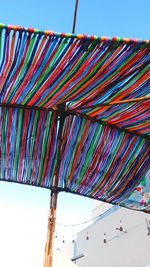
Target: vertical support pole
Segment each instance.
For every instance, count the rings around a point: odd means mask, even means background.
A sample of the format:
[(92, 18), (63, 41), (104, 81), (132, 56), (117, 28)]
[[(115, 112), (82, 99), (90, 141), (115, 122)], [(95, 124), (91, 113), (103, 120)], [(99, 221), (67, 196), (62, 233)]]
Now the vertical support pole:
[(76, 0), (74, 13), (73, 26), (72, 31), (73, 35), (75, 33), (76, 21), (77, 14), (78, 6), (78, 0)]
[(44, 267), (52, 267), (53, 265), (53, 257), (54, 239), (55, 231), (56, 219), (57, 203), (58, 193), (59, 173), (59, 169), (61, 161), (62, 155), (61, 147), (62, 141), (63, 126), (65, 118), (65, 105), (63, 104), (57, 108), (57, 112), (59, 121), (58, 140), (57, 157), (57, 162), (54, 175), (53, 182), (51, 190), (50, 209), (48, 221), (48, 225), (47, 240), (45, 250)]
[(44, 267), (52, 267), (53, 261), (53, 256), (54, 238), (55, 232), (56, 218), (57, 202), (58, 192), (54, 190), (55, 191), (51, 191), (50, 208), (49, 216), (48, 220), (48, 224), (47, 241), (45, 251)]

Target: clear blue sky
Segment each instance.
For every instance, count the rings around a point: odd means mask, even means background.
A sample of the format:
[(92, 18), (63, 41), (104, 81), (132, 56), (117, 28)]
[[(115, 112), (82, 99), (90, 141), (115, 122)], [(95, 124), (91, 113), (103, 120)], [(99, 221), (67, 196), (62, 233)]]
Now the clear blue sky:
[[(1, 216), (0, 225), (0, 266), (5, 267), (11, 266), (20, 267), (42, 267), (43, 252), (46, 233), (49, 202), (49, 191), (32, 187), (0, 182), (0, 212)], [(78, 14), (77, 18), (76, 33), (95, 34), (99, 36), (114, 36), (146, 39), (150, 39), (150, 0), (128, 0), (124, 1), (116, 0), (107, 0), (103, 1), (97, 0), (79, 0)], [(62, 0), (50, 1), (44, 0), (40, 1), (30, 0), (22, 1), (18, 0), (8, 1), (6, 0), (1, 2), (0, 9), (0, 22), (7, 24), (21, 25), (27, 27), (34, 27), (40, 29), (48, 29), (60, 32), (71, 32), (73, 19), (75, 0)], [(92, 205), (93, 202), (88, 199), (63, 194), (59, 196), (58, 207), (58, 221), (65, 223), (77, 223), (90, 218)], [(59, 235), (63, 235), (64, 229)]]

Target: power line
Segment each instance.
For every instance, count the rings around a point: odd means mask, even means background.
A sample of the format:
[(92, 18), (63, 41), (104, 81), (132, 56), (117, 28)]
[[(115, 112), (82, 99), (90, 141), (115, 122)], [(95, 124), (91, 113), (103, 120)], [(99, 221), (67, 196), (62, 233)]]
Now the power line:
[(58, 225), (65, 227), (73, 227), (78, 226), (89, 223), (95, 220), (104, 216), (104, 213), (108, 212), (107, 211), (102, 214), (100, 214), (96, 216), (91, 219), (84, 221), (80, 223), (74, 224), (63, 224), (58, 222), (58, 223), (55, 224)]

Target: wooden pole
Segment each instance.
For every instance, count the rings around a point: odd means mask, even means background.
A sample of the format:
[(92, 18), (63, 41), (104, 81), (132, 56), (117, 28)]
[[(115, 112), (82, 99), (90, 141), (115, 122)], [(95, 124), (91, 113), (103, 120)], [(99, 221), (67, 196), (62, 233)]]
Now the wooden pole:
[(80, 106), (81, 111), (83, 109), (88, 109), (99, 108), (105, 106), (103, 107), (112, 106), (126, 104), (141, 102), (148, 101), (150, 100), (150, 96), (144, 96), (146, 97), (142, 97), (136, 98), (128, 99), (117, 101), (112, 101), (108, 103), (104, 102), (102, 102), (102, 103), (90, 106)]
[[(45, 267), (52, 267), (53, 265), (53, 257), (54, 237), (55, 233), (56, 217), (57, 203), (58, 193), (57, 188), (58, 190), (58, 184), (59, 178), (58, 176), (59, 172), (59, 168), (61, 160), (62, 154), (61, 148), (62, 134), (63, 127), (65, 116), (65, 104), (62, 104), (62, 105), (58, 107), (58, 112), (60, 119), (59, 131), (58, 136), (58, 159), (56, 169), (56, 171), (53, 182), (53, 187), (51, 191), (50, 211), (49, 213), (48, 224), (47, 240), (45, 249), (44, 266)], [(73, 34), (75, 33), (76, 21), (78, 5), (78, 0), (76, 0), (75, 8), (74, 12), (74, 16), (72, 32)]]
[(78, 6), (78, 0), (76, 0), (74, 13), (73, 26), (72, 31), (73, 35), (75, 33), (76, 21), (77, 14)]
[(56, 218), (57, 202), (58, 192), (54, 191), (51, 191), (50, 209), (48, 221), (48, 228), (47, 237), (47, 241), (45, 249), (45, 256), (44, 263), (44, 267), (52, 267), (53, 263), (53, 254), (54, 242), (55, 228), (56, 222)]
[(59, 173), (59, 169), (61, 161), (62, 153), (61, 147), (62, 139), (62, 135), (63, 127), (65, 116), (65, 105), (61, 104), (63, 105), (59, 106), (57, 110), (59, 122), (58, 141), (58, 145), (57, 156), (58, 154), (57, 162), (54, 175), (53, 182), (51, 190), (50, 209), (49, 213), (48, 224), (47, 240), (45, 249), (44, 266), (45, 267), (52, 267), (53, 265), (53, 257), (54, 239), (55, 231), (56, 219), (57, 203), (58, 193)]

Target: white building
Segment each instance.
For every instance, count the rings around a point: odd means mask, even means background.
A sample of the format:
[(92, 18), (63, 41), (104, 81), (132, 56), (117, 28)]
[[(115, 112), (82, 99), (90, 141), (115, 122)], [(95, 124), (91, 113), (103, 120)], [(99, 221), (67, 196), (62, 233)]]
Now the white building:
[(69, 258), (64, 255), (63, 255), (58, 251), (56, 251), (54, 255), (53, 266), (54, 267), (76, 267), (76, 266)]
[(78, 267), (146, 267), (150, 266), (150, 215), (140, 212), (133, 211), (115, 206), (106, 205), (102, 204), (93, 210), (93, 224), (77, 234), (76, 241), (65, 244), (60, 248), (60, 251), (71, 259), (76, 263)]

